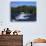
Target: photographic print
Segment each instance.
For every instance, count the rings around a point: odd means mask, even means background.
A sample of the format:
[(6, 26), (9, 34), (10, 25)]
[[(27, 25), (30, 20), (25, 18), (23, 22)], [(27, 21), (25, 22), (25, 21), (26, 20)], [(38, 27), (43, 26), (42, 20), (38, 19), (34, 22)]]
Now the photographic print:
[(36, 2), (25, 2), (27, 1), (24, 2), (20, 1), (22, 2), (18, 1), (20, 2), (11, 2), (10, 7), (11, 5), (11, 17), (10, 15), (11, 19), (9, 19), (13, 22), (14, 21), (36, 21)]

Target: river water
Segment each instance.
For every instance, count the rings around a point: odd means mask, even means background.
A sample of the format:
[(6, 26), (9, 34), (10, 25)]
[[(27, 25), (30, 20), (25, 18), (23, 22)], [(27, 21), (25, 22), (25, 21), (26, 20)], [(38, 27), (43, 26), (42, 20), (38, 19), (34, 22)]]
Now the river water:
[(26, 14), (22, 13), (20, 14), (11, 14), (11, 20), (22, 21), (35, 21), (36, 20), (36, 16), (31, 14)]

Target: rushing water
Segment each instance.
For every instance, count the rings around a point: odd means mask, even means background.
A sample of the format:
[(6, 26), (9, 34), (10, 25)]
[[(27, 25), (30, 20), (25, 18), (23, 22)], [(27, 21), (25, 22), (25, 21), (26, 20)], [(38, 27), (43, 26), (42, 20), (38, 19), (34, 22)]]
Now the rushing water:
[(36, 15), (28, 14), (23, 13), (19, 14), (11, 14), (11, 20), (22, 21), (35, 21), (36, 19)]
[(29, 16), (32, 14), (18, 14), (20, 15), (15, 18), (18, 19), (26, 19), (24, 20), (31, 18)]

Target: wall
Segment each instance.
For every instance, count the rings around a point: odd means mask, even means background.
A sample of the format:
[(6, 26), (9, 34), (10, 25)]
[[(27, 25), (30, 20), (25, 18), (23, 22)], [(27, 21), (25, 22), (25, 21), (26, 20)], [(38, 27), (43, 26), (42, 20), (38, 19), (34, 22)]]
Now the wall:
[[(12, 30), (16, 30), (14, 29), (21, 30), (23, 32), (24, 44), (30, 41), (33, 41), (31, 40), (38, 37), (42, 37), (45, 38), (46, 36), (46, 6), (45, 8), (46, 4), (46, 0), (29, 0), (32, 1), (36, 1), (37, 3), (37, 21), (35, 22), (12, 22), (11, 24), (10, 19), (10, 2), (14, 0), (0, 0), (0, 30), (4, 29), (4, 28), (8, 27)], [(18, 1), (19, 0), (17, 0), (17, 1)]]

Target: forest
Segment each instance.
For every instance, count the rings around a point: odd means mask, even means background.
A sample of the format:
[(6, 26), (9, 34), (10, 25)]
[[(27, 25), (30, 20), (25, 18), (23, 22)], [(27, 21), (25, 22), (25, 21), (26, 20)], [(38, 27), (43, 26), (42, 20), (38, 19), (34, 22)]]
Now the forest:
[(30, 6), (22, 5), (24, 6), (20, 6), (13, 8), (12, 6), (11, 9), (11, 13), (16, 14), (21, 14), (19, 13), (24, 12), (26, 15), (26, 13), (29, 14), (27, 13), (32, 14), (36, 14), (36, 6)]

